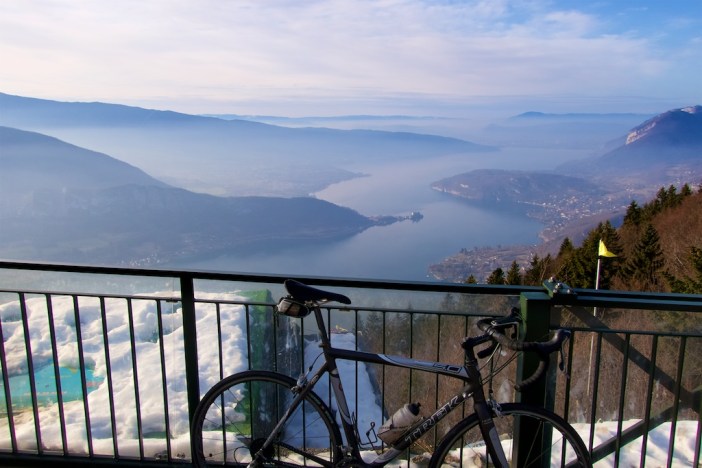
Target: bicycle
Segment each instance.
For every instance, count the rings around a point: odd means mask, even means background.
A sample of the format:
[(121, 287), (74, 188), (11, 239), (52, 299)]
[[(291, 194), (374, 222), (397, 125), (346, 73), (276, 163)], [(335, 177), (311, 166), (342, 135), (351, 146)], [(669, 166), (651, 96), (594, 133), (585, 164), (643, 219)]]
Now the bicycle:
[[(482, 319), (477, 322), (482, 335), (465, 338), (462, 343), (466, 361), (462, 366), (332, 347), (324, 322), (321, 305), (332, 302), (350, 305), (350, 299), (344, 295), (315, 288), (293, 280), (285, 280), (288, 295), (280, 299), (275, 309), (277, 314), (299, 318), (314, 314), (318, 328), (323, 363), (311, 376), (311, 367), (297, 379), (275, 372), (252, 370), (234, 374), (218, 382), (204, 395), (194, 414), (191, 431), (193, 464), (199, 468), (212, 465), (339, 466), (381, 467), (394, 460), (451, 412), (472, 397), (474, 412), (460, 421), (440, 440), (428, 462), (429, 466), (591, 466), (589, 454), (577, 432), (561, 417), (541, 407), (515, 403), (499, 404), (492, 399), (492, 391), (486, 399), (478, 358), (492, 358), (502, 347), (514, 351), (535, 352), (539, 357), (539, 366), (534, 374), (516, 386), (521, 390), (541, 377), (547, 366), (550, 354), (560, 350), (571, 333), (565, 330), (558, 330), (550, 341), (542, 342), (524, 342), (508, 337), (506, 331), (514, 332), (521, 321), (518, 309), (499, 319)], [(363, 460), (362, 449), (369, 444), (361, 441), (354, 414), (350, 412), (336, 363), (339, 359), (417, 369), (463, 380), (464, 387), (430, 416), (416, 416), (411, 424), (400, 424), (384, 444), (386, 449), (381, 452), (369, 438), (371, 460)], [(329, 383), (340, 421), (340, 426), (332, 410), (313, 390), (324, 374), (329, 376)], [(417, 464), (425, 465), (428, 457), (423, 456)], [(530, 436), (516, 441), (520, 433)], [(410, 407), (410, 417), (416, 408)]]

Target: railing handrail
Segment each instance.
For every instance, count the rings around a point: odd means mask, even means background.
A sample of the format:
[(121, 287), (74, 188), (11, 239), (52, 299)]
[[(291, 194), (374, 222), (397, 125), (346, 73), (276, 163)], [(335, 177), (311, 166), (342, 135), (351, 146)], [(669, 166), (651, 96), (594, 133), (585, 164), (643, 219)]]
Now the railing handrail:
[(179, 278), (186, 277), (202, 280), (237, 281), (243, 281), (251, 283), (275, 283), (282, 284), (285, 279), (294, 278), (305, 283), (350, 288), (358, 287), (366, 289), (389, 289), (401, 291), (450, 292), (459, 293), (464, 292), (509, 295), (518, 295), (522, 292), (540, 292), (544, 289), (538, 286), (478, 284), (410, 281), (371, 279), (359, 279), (322, 276), (248, 273), (244, 272), (224, 272), (181, 269), (120, 267), (74, 264), (61, 264), (49, 262), (26, 262), (6, 260), (0, 260), (0, 269), (32, 270), (71, 273), (88, 273), (92, 274)]

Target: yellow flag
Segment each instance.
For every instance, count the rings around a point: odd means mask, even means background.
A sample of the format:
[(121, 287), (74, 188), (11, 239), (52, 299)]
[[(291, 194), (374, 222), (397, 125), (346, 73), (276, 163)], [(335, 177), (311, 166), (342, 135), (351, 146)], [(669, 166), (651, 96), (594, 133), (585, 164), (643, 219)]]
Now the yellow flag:
[(607, 250), (606, 246), (602, 240), (600, 240), (599, 243), (599, 249), (598, 256), (603, 257), (616, 257), (617, 255)]

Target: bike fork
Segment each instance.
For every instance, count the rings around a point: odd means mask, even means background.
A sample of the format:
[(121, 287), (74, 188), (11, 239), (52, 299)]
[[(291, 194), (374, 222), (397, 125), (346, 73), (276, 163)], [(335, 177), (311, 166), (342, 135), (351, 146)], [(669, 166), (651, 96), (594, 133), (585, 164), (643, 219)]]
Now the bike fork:
[(490, 407), (487, 402), (483, 401), (475, 403), (474, 408), (479, 420), (479, 425), (488, 453), (492, 460), (495, 466), (500, 467), (508, 468), (508, 462), (505, 454), (496, 428), (492, 416)]
[(252, 468), (258, 466), (262, 460), (263, 454), (267, 448), (271, 446), (274, 440), (283, 429), (283, 427), (288, 421), (288, 419), (303, 401), (306, 396), (311, 390), (317, 382), (323, 373), (327, 372), (327, 366), (323, 365), (314, 375), (310, 381), (291, 389), (296, 395), (290, 405), (280, 419), (258, 451), (252, 455), (252, 459), (247, 468)]

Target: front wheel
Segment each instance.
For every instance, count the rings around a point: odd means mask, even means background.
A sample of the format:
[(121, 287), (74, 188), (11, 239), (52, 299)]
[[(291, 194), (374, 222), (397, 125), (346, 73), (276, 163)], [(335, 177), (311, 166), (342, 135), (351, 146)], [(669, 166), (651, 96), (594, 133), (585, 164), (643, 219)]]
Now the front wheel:
[(340, 459), (341, 435), (328, 407), (316, 394), (310, 392), (286, 420), (284, 424), (274, 437), (272, 443), (262, 450), (263, 445), (290, 405), (295, 395), (292, 390), (296, 383), (293, 379), (277, 373), (262, 371), (247, 371), (227, 377), (219, 382), (208, 391), (196, 408), (191, 429), (192, 464), (201, 468), (210, 465), (239, 465), (251, 463), (253, 456), (260, 452), (258, 459), (262, 465), (278, 465), (331, 466)]
[[(543, 408), (515, 403), (502, 405), (500, 415), (493, 415), (493, 420), (500, 440), (510, 466), (516, 467), (543, 466), (563, 467), (562, 466), (591, 467), (589, 452), (578, 434), (563, 418)], [(430, 467), (480, 467), (495, 466), (488, 456), (485, 443), (479, 427), (477, 415), (473, 414), (452, 428), (442, 440), (432, 456)], [(521, 439), (516, 438), (519, 427), (527, 428), (522, 433)]]

